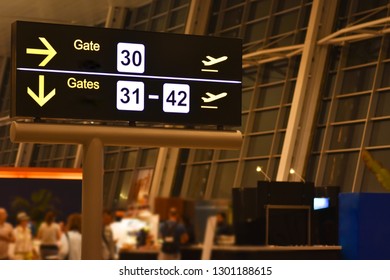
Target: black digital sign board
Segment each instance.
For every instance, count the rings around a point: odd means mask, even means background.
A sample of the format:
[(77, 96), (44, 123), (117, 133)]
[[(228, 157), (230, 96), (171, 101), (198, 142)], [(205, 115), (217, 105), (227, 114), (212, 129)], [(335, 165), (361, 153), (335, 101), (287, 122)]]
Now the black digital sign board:
[(30, 117), (35, 118), (102, 120), (165, 123), (193, 125), (199, 124), (240, 126), (241, 122), (242, 43), (240, 39), (124, 30), (103, 28), (75, 26), (18, 21), (12, 25), (12, 86), (11, 117), (16, 118)]

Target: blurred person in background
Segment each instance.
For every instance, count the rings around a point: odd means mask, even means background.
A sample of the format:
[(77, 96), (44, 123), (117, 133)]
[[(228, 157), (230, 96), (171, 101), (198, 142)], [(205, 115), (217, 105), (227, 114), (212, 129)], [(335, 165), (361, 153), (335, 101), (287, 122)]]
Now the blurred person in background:
[(159, 260), (177, 260), (181, 259), (181, 246), (187, 243), (189, 239), (189, 236), (185, 227), (183, 223), (180, 222), (179, 216), (176, 208), (173, 207), (169, 209), (168, 219), (160, 224), (160, 236), (162, 240), (162, 245), (158, 257)]
[(113, 235), (113, 231), (111, 227), (111, 225), (113, 221), (113, 217), (112, 213), (108, 210), (104, 210), (103, 213), (103, 231), (102, 235), (103, 241), (103, 259), (107, 260), (111, 260), (116, 259), (116, 247)]
[(40, 253), (41, 259), (54, 259), (58, 258), (58, 254), (59, 250), (58, 245), (58, 241), (60, 240), (61, 234), (60, 226), (55, 222), (55, 215), (53, 211), (50, 211), (46, 213), (44, 222), (40, 225), (37, 237), (41, 241), (40, 248)]
[(32, 234), (29, 225), (30, 218), (25, 212), (21, 212), (17, 214), (17, 219), (19, 223), (14, 230), (15, 241), (14, 252), (14, 258), (20, 260), (29, 260), (33, 259), (36, 254), (34, 254)]
[(12, 225), (6, 222), (8, 216), (7, 212), (4, 208), (0, 208), (0, 260), (6, 260), (10, 259), (9, 252), (9, 247), (10, 243), (14, 242), (15, 240), (13, 233), (13, 229)]
[(81, 214), (77, 213), (74, 213), (70, 215), (69, 214), (65, 228), (66, 229), (61, 238), (61, 244), (59, 254), (59, 259), (77, 260), (81, 260), (81, 244), (82, 240), (81, 229), (82, 223)]

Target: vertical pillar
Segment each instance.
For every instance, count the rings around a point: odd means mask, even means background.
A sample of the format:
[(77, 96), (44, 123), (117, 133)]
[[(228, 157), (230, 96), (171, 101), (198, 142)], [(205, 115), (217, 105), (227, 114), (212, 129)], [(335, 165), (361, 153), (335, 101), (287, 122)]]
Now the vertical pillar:
[(82, 195), (82, 260), (95, 260), (102, 259), (102, 222), (103, 200), (103, 186), (104, 164), (104, 147), (102, 142), (99, 138), (94, 138), (83, 145), (83, 172)]
[[(307, 87), (310, 76), (313, 59), (314, 50), (316, 49), (317, 35), (320, 24), (320, 19), (322, 14), (324, 1), (322, 0), (314, 0), (313, 2), (309, 21), (304, 45), (295, 88), (285, 136), (276, 181), (287, 181), (296, 146), (298, 134), (301, 122), (306, 121), (301, 119), (305, 97), (307, 99)], [(297, 170), (301, 175), (303, 170)], [(295, 155), (299, 157), (303, 155)]]

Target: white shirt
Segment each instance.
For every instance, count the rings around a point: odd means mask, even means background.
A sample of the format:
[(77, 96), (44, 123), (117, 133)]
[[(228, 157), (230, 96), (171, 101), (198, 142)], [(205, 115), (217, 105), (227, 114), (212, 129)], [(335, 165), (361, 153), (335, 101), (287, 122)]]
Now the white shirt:
[(81, 234), (77, 231), (68, 231), (67, 233), (63, 233), (61, 238), (61, 242), (59, 255), (63, 260), (67, 255), (69, 260), (81, 260), (81, 246), (82, 238)]
[(15, 254), (20, 253), (28, 253), (32, 252), (32, 247), (33, 249), (32, 243), (32, 239), (31, 230), (27, 227), (18, 226), (14, 229), (15, 241), (15, 246), (14, 248)]
[(59, 236), (60, 232), (60, 228), (58, 224), (53, 222), (49, 225), (45, 222), (43, 222), (40, 227), (38, 233), (38, 237), (40, 238), (41, 242), (41, 244), (48, 245), (56, 245), (58, 240), (57, 241), (57, 236)]

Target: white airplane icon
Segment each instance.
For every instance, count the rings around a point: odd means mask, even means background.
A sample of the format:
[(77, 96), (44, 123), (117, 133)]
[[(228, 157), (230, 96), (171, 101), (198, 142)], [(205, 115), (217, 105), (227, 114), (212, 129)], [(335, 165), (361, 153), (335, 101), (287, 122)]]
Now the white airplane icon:
[(220, 99), (228, 95), (227, 94), (226, 92), (223, 92), (219, 94), (215, 95), (209, 92), (206, 92), (206, 95), (209, 97), (202, 97), (202, 100), (206, 103), (212, 102), (216, 100)]
[(202, 62), (204, 65), (205, 66), (209, 66), (219, 63), (228, 59), (228, 57), (227, 56), (223, 56), (218, 58), (215, 58), (211, 56), (207, 56), (205, 57), (209, 60), (208, 61), (204, 60), (202, 60)]

